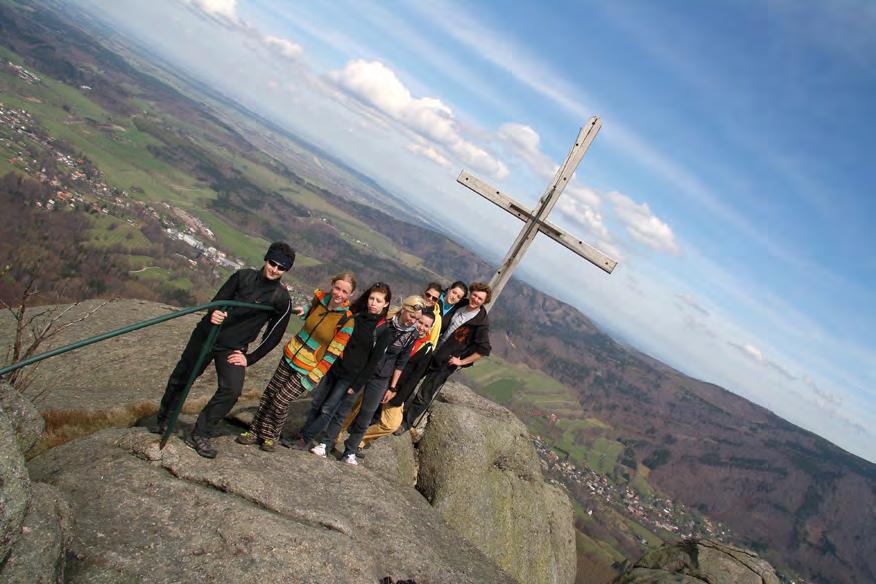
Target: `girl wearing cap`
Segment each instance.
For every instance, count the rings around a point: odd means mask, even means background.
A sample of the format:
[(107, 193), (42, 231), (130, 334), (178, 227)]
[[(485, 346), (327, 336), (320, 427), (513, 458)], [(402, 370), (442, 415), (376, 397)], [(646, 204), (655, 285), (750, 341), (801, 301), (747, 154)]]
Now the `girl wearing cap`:
[[(372, 355), (373, 371), (363, 389), (361, 409), (351, 427), (349, 436), (345, 443), (343, 462), (354, 465), (358, 464), (356, 457), (363, 436), (380, 404), (392, 399), (395, 395), (399, 378), (410, 356), (411, 347), (419, 335), (417, 325), (424, 303), (420, 296), (409, 296), (403, 301), (401, 309), (389, 318), (387, 327), (377, 340)], [(345, 419), (359, 397), (359, 391), (351, 387), (347, 391), (332, 418), (331, 422), (319, 441), (311, 450), (314, 454), (325, 457), (328, 448), (332, 447), (337, 439)]]
[(302, 328), (286, 345), (279, 365), (263, 393), (258, 409), (249, 430), (239, 435), (236, 442), (246, 445), (259, 443), (262, 450), (273, 451), (285, 423), (290, 402), (313, 390), (342, 353), (354, 330), (353, 316), (349, 309), (349, 297), (357, 285), (353, 273), (345, 272), (332, 278), (330, 292), (316, 290), (309, 309), (305, 312), (304, 307), (296, 307), (295, 312), (305, 320)]

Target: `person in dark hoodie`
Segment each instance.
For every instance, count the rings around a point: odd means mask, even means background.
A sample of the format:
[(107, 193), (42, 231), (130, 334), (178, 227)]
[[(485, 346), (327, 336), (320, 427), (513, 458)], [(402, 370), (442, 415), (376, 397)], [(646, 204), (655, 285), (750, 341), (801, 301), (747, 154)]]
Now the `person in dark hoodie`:
[[(450, 313), (463, 303), (468, 293), (468, 287), (463, 281), (454, 281), (446, 290), (440, 294), (439, 299), (436, 304), (439, 308), (439, 312), (441, 317), (440, 328), (441, 335), (445, 332), (450, 323)], [(440, 340), (440, 338), (433, 341), (433, 346), (437, 346)]]
[(469, 286), (469, 294), (467, 302), (460, 302), (445, 316), (442, 334), (438, 345), (434, 351), (432, 361), (416, 395), (405, 413), (405, 423), (407, 428), (416, 426), (422, 416), (429, 408), (445, 382), (457, 369), (470, 366), (480, 359), (489, 355), (491, 351), (488, 314), (484, 306), (490, 302), (492, 289), (487, 283), (475, 282)]
[[(350, 429), (342, 459), (347, 464), (356, 465), (360, 442), (378, 407), (395, 396), (398, 381), (410, 357), (410, 350), (419, 335), (417, 328), (418, 320), (424, 305), (422, 298), (418, 296), (409, 296), (403, 301), (401, 309), (389, 319), (386, 331), (378, 340), (367, 366), (371, 372), (363, 389), (361, 408)], [(341, 430), (346, 417), (359, 397), (359, 392), (350, 387), (336, 411), (328, 427), (321, 436), (318, 442), (310, 451), (319, 456), (326, 456), (327, 450), (333, 447)]]
[(381, 282), (373, 284), (360, 295), (350, 307), (355, 325), (353, 331), (342, 356), (327, 373), (314, 393), (307, 419), (294, 445), (300, 449), (308, 449), (314, 445), (310, 442), (329, 425), (340, 403), (350, 388), (359, 393), (373, 372), (373, 366), (369, 369), (369, 359), (379, 340), (388, 326), (386, 316), (392, 296), (390, 286)]
[[(264, 264), (260, 270), (244, 269), (235, 272), (220, 288), (212, 300), (233, 300), (273, 306), (273, 312), (242, 308), (236, 308), (229, 311), (214, 310), (204, 316), (195, 328), (177, 364), (170, 375), (160, 406), (153, 431), (162, 434), (166, 431), (169, 416), (179, 404), (183, 388), (192, 373), (199, 377), (210, 363), (206, 359), (198, 372), (192, 369), (212, 326), (223, 324), (210, 355), (216, 366), (218, 381), (217, 391), (202, 410), (186, 443), (206, 458), (214, 458), (217, 453), (210, 440), (215, 434), (219, 423), (235, 404), (242, 391), (246, 368), (253, 365), (270, 352), (281, 340), (291, 316), (291, 301), (288, 292), (280, 282), (281, 276), (293, 266), (295, 251), (285, 242), (273, 242), (264, 257)], [(249, 352), (248, 345), (255, 340), (264, 325), (268, 324), (261, 343)]]

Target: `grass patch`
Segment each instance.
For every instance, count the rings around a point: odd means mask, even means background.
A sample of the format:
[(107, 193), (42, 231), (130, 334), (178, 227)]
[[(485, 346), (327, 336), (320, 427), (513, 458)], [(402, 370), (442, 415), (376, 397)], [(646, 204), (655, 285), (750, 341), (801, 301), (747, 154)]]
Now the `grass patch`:
[[(143, 401), (105, 410), (49, 410), (42, 413), (45, 423), (45, 429), (40, 439), (28, 453), (28, 458), (32, 458), (47, 450), (79, 438), (87, 436), (107, 428), (126, 428), (134, 426), (143, 417), (154, 415), (158, 410), (157, 401)], [(192, 415), (199, 413), (212, 396), (208, 395), (199, 398), (187, 400), (182, 409), (182, 413)], [(261, 390), (246, 390), (241, 395), (240, 400), (260, 398)]]
[(488, 398), (501, 404), (505, 404), (510, 403), (515, 392), (523, 388), (523, 384), (519, 381), (514, 379), (499, 379), (484, 387), (482, 393)]
[(106, 428), (117, 427), (132, 427), (140, 418), (157, 413), (158, 405), (152, 401), (144, 401), (124, 406), (119, 406), (106, 410), (93, 411), (87, 410), (50, 410), (42, 413), (45, 423), (45, 430), (40, 439), (28, 453), (29, 458), (35, 456), (49, 449), (66, 443), (81, 437), (87, 436)]
[(618, 460), (624, 449), (624, 445), (619, 442), (601, 437), (595, 440), (588, 456), (588, 463), (590, 467), (604, 474), (610, 474), (613, 470)]
[(637, 466), (637, 470), (633, 479), (629, 485), (642, 497), (646, 499), (652, 499), (655, 497), (656, 493), (653, 487), (647, 481), (650, 471), (645, 465), (638, 463)]
[(127, 249), (149, 247), (151, 243), (136, 226), (131, 225), (119, 218), (101, 215), (90, 216), (91, 227), (87, 233), (90, 245), (99, 248), (107, 247), (118, 244)]

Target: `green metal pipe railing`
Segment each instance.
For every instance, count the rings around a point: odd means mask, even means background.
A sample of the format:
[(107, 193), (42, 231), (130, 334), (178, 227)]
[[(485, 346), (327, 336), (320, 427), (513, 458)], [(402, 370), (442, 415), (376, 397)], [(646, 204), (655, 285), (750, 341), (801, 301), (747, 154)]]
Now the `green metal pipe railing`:
[[(206, 309), (215, 308), (219, 309), (246, 308), (268, 311), (274, 310), (273, 306), (228, 300), (219, 300), (184, 309), (165, 315), (136, 323), (63, 346), (44, 353), (27, 358), (0, 369), (0, 377), (18, 369), (58, 355), (109, 339)], [(163, 449), (174, 429), (177, 419), (191, 387), (207, 356), (212, 350), (222, 324), (212, 326), (185, 386), (181, 398), (168, 419), (168, 426), (161, 439), (160, 446)]]

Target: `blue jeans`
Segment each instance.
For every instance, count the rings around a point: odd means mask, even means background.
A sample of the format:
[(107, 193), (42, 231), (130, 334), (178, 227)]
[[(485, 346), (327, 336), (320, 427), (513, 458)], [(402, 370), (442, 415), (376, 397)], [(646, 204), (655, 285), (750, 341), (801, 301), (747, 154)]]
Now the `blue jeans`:
[[(373, 416), (384, 396), (389, 384), (389, 378), (373, 378), (365, 385), (363, 400), (360, 411), (350, 429), (350, 436), (345, 443), (345, 454), (351, 453), (358, 453), (358, 446), (371, 422)], [(345, 394), (324, 434), (325, 439), (320, 441), (326, 443), (327, 447), (332, 447), (341, 431), (345, 420), (359, 396), (359, 392), (352, 394)]]
[(375, 413), (379, 408), (389, 384), (390, 378), (373, 379), (365, 386), (363, 400), (359, 412), (355, 419), (349, 428), (349, 435), (345, 442), (345, 449), (344, 454), (358, 454), (359, 450), (359, 446), (367, 430), (372, 423), (372, 419)]
[(306, 444), (323, 432), (332, 420), (354, 377), (340, 372), (335, 373), (333, 369), (329, 369), (314, 393), (307, 419), (301, 433)]

